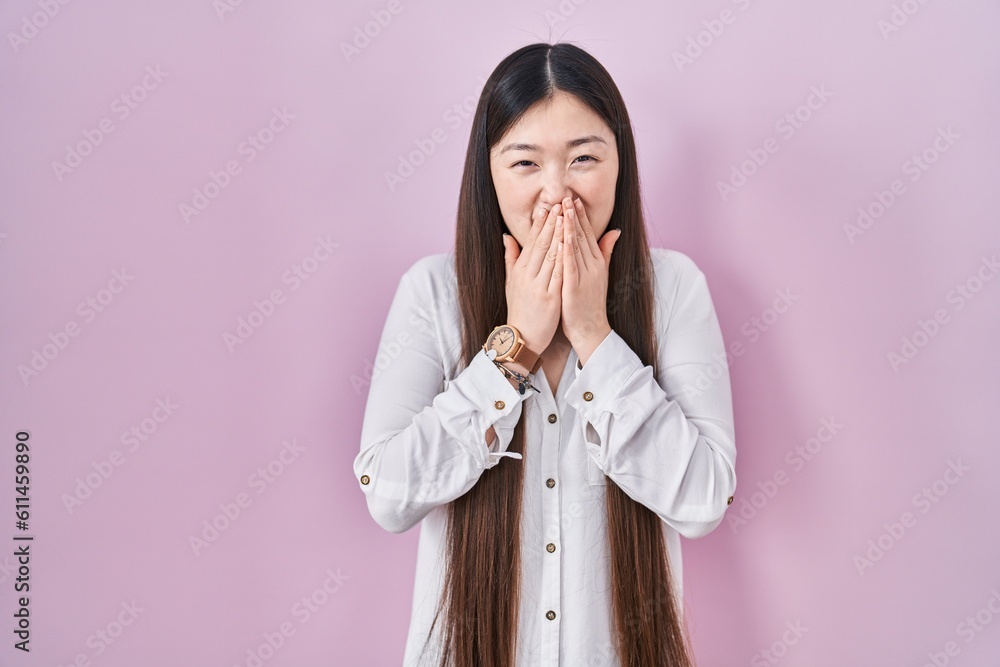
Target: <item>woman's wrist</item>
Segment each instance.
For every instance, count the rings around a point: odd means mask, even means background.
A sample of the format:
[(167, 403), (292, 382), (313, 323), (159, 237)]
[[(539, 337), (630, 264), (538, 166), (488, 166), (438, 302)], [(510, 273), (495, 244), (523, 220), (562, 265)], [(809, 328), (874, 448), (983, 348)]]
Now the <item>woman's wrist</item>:
[(505, 368), (514, 371), (526, 376), (532, 371), (520, 363), (509, 360), (500, 362)]
[[(503, 367), (504, 368), (526, 375), (526, 373), (522, 371), (520, 365), (509, 362), (493, 362), (497, 367), (497, 371), (504, 375), (513, 388), (517, 389), (519, 385), (517, 378), (511, 374), (504, 372)], [(501, 364), (503, 368), (500, 368)]]
[[(540, 390), (532, 384), (529, 375), (529, 371), (522, 364), (510, 362), (498, 362), (494, 360), (494, 363), (498, 368), (518, 391), (522, 396), (528, 388), (539, 393)], [(524, 374), (517, 369), (525, 369)]]

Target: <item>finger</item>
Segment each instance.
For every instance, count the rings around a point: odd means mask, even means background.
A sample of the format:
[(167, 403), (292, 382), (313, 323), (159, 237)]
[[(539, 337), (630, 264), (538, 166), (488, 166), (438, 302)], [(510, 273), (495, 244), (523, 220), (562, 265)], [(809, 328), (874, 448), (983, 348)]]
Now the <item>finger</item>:
[(562, 242), (564, 237), (565, 221), (565, 216), (559, 214), (556, 219), (552, 242), (550, 243), (548, 251), (545, 254), (545, 262), (538, 273), (538, 277), (548, 282), (551, 278), (552, 273), (556, 259), (560, 253), (558, 249)]
[(519, 262), (521, 266), (526, 266), (531, 256), (531, 250), (537, 237), (541, 230), (548, 212), (542, 207), (538, 207), (533, 212), (528, 238), (520, 253), (521, 262)]
[(560, 293), (562, 289), (563, 267), (564, 264), (563, 259), (564, 254), (563, 241), (558, 241), (555, 257), (553, 264), (552, 274), (550, 277), (549, 288), (550, 292), (556, 293)]
[(534, 241), (530, 256), (527, 260), (528, 275), (532, 277), (536, 276), (542, 268), (542, 264), (551, 245), (555, 230), (556, 219), (560, 212), (561, 206), (557, 203), (548, 213), (546, 217), (545, 223), (541, 228), (537, 237)]
[(580, 242), (581, 250), (589, 253), (588, 258), (598, 258), (601, 254), (594, 230), (581, 200), (577, 199), (574, 203), (574, 212), (576, 215), (575, 221), (586, 240)]
[(509, 278), (512, 273), (513, 268), (520, 255), (517, 242), (511, 235), (505, 234), (503, 236), (505, 267), (506, 265), (506, 276)]
[(599, 243), (599, 246), (604, 256), (606, 265), (610, 266), (610, 262), (613, 251), (616, 246), (621, 235), (621, 229), (615, 230), (608, 230), (613, 233), (605, 233)]
[(582, 248), (586, 241), (582, 236), (579, 223), (574, 210), (570, 209), (567, 216), (569, 222), (567, 226), (565, 234), (570, 244), (570, 251), (574, 256), (576, 265), (580, 271), (588, 271), (593, 263), (593, 259), (587, 257)]
[(564, 287), (567, 285), (573, 286), (579, 283), (579, 275), (580, 266), (577, 259), (580, 256), (573, 251), (573, 246), (576, 245), (576, 239), (567, 231), (564, 237), (565, 244), (563, 250), (563, 279)]

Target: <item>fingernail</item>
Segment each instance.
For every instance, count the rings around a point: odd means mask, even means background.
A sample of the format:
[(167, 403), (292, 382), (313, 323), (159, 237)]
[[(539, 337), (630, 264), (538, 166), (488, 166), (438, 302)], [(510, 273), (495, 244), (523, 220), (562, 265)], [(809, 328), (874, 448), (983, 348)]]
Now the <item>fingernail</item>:
[(578, 206), (582, 206), (582, 202), (578, 197), (575, 201), (575, 204)]

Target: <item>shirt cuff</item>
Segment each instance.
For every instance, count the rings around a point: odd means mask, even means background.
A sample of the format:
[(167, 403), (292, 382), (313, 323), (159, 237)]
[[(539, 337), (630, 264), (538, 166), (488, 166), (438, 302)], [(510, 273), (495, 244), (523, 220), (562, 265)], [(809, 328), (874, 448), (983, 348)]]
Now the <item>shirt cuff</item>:
[[(463, 394), (469, 396), (480, 409), (473, 412), (471, 428), (474, 432), (469, 436), (475, 439), (477, 460), (481, 469), (493, 468), (504, 457), (522, 459), (521, 453), (505, 451), (512, 439), (513, 431), (522, 412), (522, 401), (534, 392), (528, 389), (523, 396), (511, 384), (503, 373), (487, 355), (483, 348), (473, 357), (468, 366), (451, 384), (458, 384)], [(484, 435), (491, 425), (495, 428), (496, 436), (490, 446), (486, 444)]]
[(601, 470), (607, 473), (607, 435), (611, 416), (616, 413), (621, 389), (631, 375), (643, 366), (642, 360), (613, 328), (593, 352), (582, 369), (575, 365), (576, 375), (566, 394), (566, 401), (572, 405), (580, 416), (584, 442), (589, 453)]

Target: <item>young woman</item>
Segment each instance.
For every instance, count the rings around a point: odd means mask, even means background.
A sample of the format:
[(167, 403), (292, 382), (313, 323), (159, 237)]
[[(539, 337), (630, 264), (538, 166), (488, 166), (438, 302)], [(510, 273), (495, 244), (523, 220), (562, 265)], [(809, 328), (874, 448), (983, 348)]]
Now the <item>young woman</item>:
[(404, 665), (508, 667), (534, 665), (692, 666), (683, 614), (680, 536), (698, 538), (718, 527), (735, 490), (735, 436), (726, 351), (704, 273), (681, 251), (648, 247), (632, 128), (622, 97), (607, 71), (589, 54), (572, 44), (539, 44), (522, 47), (504, 58), (486, 82), (474, 117), (459, 199), (455, 251), (420, 258), (402, 276), (383, 331), (354, 469), (373, 519), (395, 534), (421, 523), (411, 622)]

